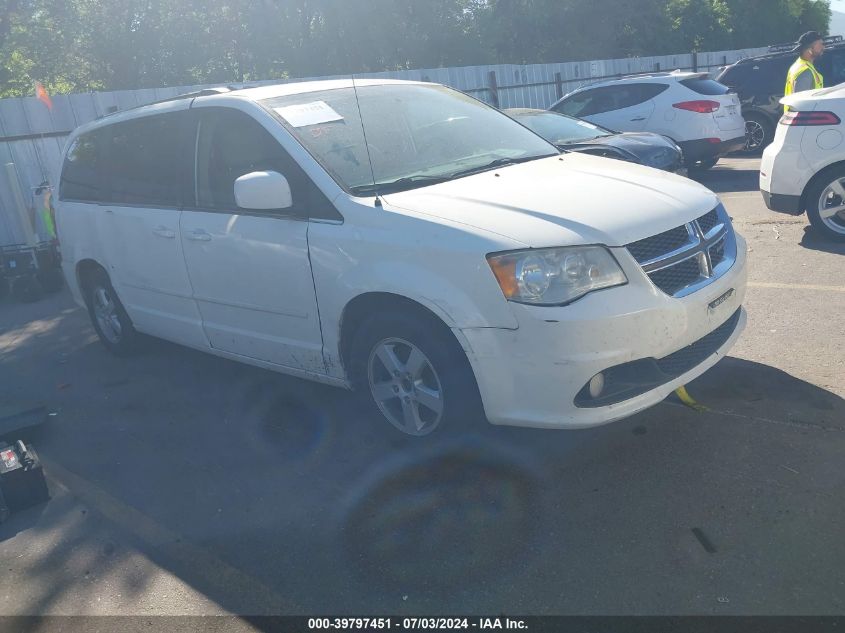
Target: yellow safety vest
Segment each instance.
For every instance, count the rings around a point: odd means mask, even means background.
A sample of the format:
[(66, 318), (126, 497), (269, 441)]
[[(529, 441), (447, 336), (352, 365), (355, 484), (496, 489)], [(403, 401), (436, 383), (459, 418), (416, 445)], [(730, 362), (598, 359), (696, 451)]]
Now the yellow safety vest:
[[(799, 57), (796, 61), (790, 68), (788, 73), (785, 87), (784, 96), (788, 96), (794, 93), (795, 82), (802, 73), (806, 71), (811, 71), (814, 82), (814, 89), (820, 89), (824, 87), (823, 81), (823, 77), (816, 69), (812, 63)], [(788, 113), (788, 106), (784, 106), (784, 111)]]

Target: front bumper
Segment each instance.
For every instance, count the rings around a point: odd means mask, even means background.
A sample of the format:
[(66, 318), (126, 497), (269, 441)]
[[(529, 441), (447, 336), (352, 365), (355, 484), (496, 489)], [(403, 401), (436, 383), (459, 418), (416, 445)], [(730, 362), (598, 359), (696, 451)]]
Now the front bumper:
[(727, 155), (731, 153), (743, 150), (745, 146), (746, 140), (745, 135), (717, 143), (713, 143), (706, 139), (699, 139), (695, 140), (678, 142), (678, 145), (682, 148), (684, 156), (688, 165), (700, 161), (707, 161)]
[[(742, 308), (746, 285), (746, 244), (737, 234), (737, 256), (734, 265), (720, 278), (701, 290), (682, 298), (672, 298), (654, 287), (625, 249), (613, 249), (629, 280), (629, 285), (593, 293), (568, 306), (553, 308), (511, 304), (520, 326), (515, 330), (480, 328), (462, 330), (469, 347), (469, 357), (475, 373), (487, 417), (492, 424), (550, 428), (583, 428), (601, 425), (630, 416), (658, 403), (679, 387), (689, 382), (718, 362), (735, 343), (745, 326), (747, 316)], [(594, 375), (612, 368), (645, 359), (664, 359), (707, 336), (738, 313), (737, 322), (726, 341), (695, 366), (628, 399), (604, 406), (576, 406), (578, 395)], [(713, 308), (709, 306), (731, 291), (735, 291)]]

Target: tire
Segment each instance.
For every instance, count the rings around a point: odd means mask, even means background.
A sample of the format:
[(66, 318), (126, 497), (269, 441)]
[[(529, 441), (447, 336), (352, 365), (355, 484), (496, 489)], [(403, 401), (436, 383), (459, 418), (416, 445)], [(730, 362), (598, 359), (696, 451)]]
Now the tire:
[(41, 299), (43, 295), (43, 290), (39, 281), (34, 275), (28, 275), (15, 278), (12, 282), (11, 287), (13, 297), (18, 301), (24, 303), (30, 303), (35, 302)]
[[(838, 167), (819, 174), (807, 192), (806, 204), (808, 217), (814, 229), (830, 241), (845, 242), (845, 194), (845, 167)], [(831, 216), (825, 217), (825, 210), (842, 207), (841, 211)], [(838, 187), (842, 193), (838, 195), (832, 188), (832, 184)]]
[(703, 173), (707, 171), (713, 167), (718, 163), (719, 159), (718, 157), (714, 158), (699, 161), (690, 163), (689, 162), (687, 166), (689, 173), (694, 174), (699, 174)]
[(774, 137), (774, 127), (772, 123), (766, 116), (759, 113), (750, 113), (745, 115), (746, 127), (746, 145), (743, 153), (750, 155), (759, 155), (772, 141)]
[(45, 292), (50, 293), (54, 293), (60, 291), (64, 285), (64, 278), (61, 269), (54, 268), (39, 271), (37, 276)]
[[(399, 310), (373, 315), (363, 322), (355, 334), (350, 349), (350, 373), (354, 387), (372, 410), (402, 433), (412, 436), (426, 436), (445, 427), (453, 431), (484, 419), (476, 381), (466, 356), (449, 329), (433, 317), (427, 318), (412, 311)], [(388, 373), (388, 364), (394, 370)]]
[(118, 356), (127, 356), (136, 350), (139, 336), (117, 295), (106, 272), (98, 268), (90, 273), (84, 283), (85, 298), (92, 324), (100, 339), (109, 351)]

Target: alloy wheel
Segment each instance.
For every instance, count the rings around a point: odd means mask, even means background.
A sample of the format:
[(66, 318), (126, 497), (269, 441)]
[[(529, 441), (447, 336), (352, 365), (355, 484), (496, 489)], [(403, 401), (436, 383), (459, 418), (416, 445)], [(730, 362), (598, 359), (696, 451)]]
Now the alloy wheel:
[(116, 303), (109, 290), (103, 286), (99, 286), (94, 289), (93, 296), (93, 307), (96, 320), (103, 335), (111, 344), (119, 344), (122, 334), (122, 329), (117, 310)]
[(818, 202), (818, 210), (820, 219), (828, 229), (838, 234), (845, 235), (845, 186), (843, 186), (844, 178), (838, 178), (828, 185), (822, 193)]
[(426, 355), (415, 344), (400, 338), (388, 338), (377, 343), (371, 351), (368, 362), (368, 377), (371, 394), (379, 409), (392, 425), (404, 433), (416, 436), (428, 435), (440, 424), (444, 411), (444, 401), (442, 383), (433, 365)]

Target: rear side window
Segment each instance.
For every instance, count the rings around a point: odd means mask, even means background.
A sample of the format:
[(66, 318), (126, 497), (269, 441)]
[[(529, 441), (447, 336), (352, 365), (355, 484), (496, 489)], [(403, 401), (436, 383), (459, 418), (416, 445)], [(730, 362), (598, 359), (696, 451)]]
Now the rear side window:
[(710, 96), (723, 95), (729, 93), (729, 88), (725, 85), (711, 79), (703, 78), (691, 78), (680, 81), (681, 84), (700, 95), (706, 95)]
[(181, 193), (188, 163), (182, 140), (184, 133), (185, 112), (175, 112), (156, 115), (140, 118), (110, 126), (109, 144), (106, 150), (109, 163), (108, 170), (110, 178), (109, 203), (147, 205), (178, 208), (182, 206)]
[(107, 175), (105, 171), (107, 163), (103, 152), (105, 145), (106, 136), (103, 129), (80, 135), (75, 139), (66, 156), (63, 166), (60, 183), (60, 198), (64, 200), (72, 200), (98, 202), (105, 201), (107, 194)]
[(719, 78), (719, 82), (731, 87), (744, 96), (759, 96), (782, 95), (789, 67), (795, 59), (791, 57), (782, 57), (766, 60), (755, 60), (729, 67)]
[(827, 51), (817, 66), (819, 71), (823, 73), (825, 85), (830, 86), (836, 85), (845, 82), (845, 49), (833, 49)]
[(190, 166), (183, 141), (186, 132), (184, 125), (186, 112), (154, 115), (106, 126), (76, 138), (65, 159), (60, 185), (60, 195), (62, 199), (119, 204), (181, 208), (182, 189)]
[(577, 93), (554, 108), (558, 112), (576, 117), (583, 117), (617, 110), (638, 105), (651, 99), (668, 89), (668, 85), (662, 84), (636, 83), (601, 87)]

